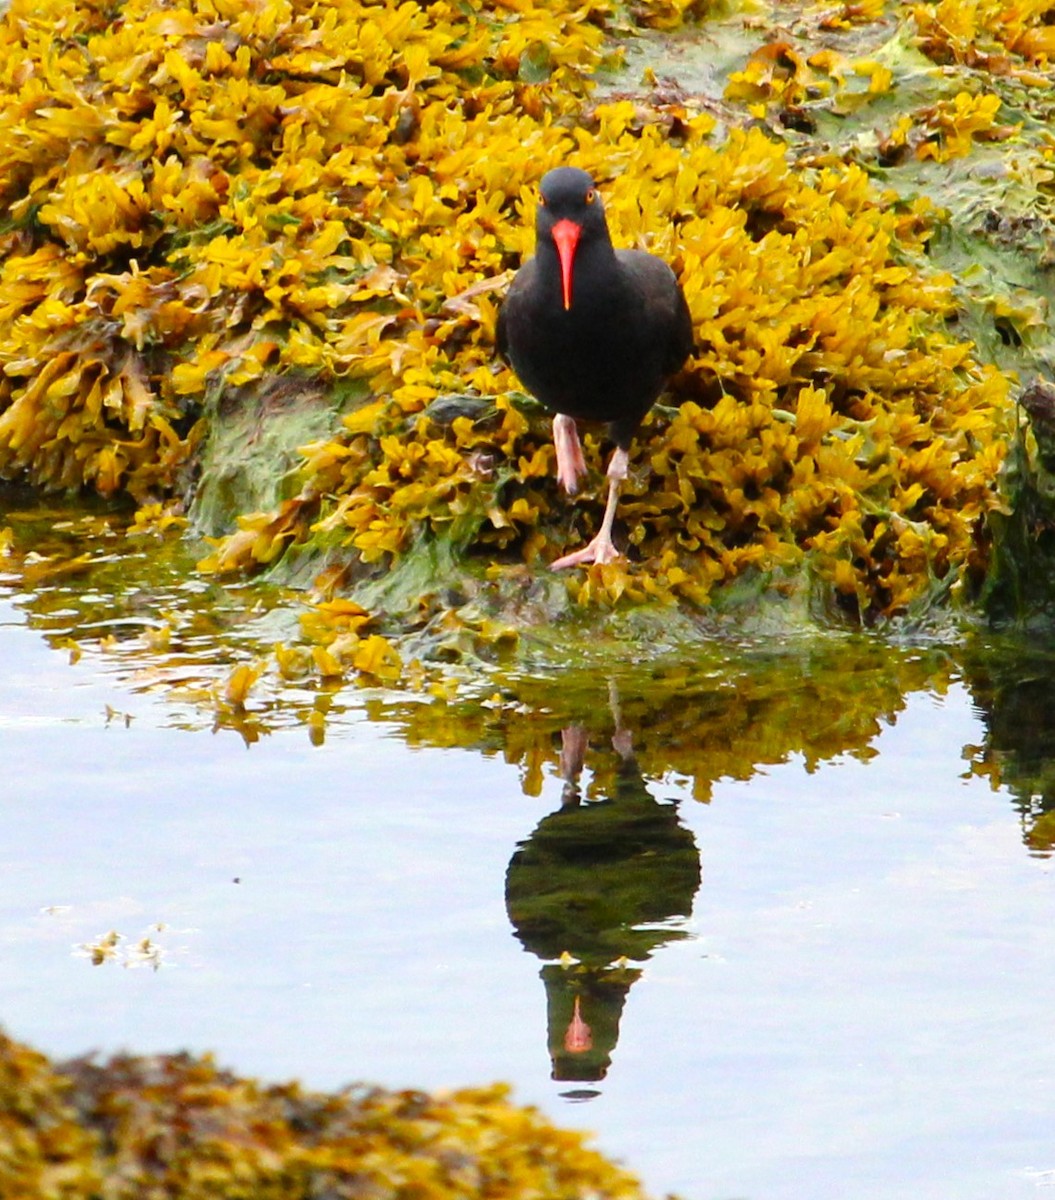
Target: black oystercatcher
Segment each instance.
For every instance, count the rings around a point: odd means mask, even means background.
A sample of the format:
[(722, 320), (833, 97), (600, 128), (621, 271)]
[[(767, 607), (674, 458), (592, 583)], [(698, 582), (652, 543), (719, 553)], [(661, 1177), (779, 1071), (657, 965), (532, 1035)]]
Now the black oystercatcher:
[(555, 413), (553, 425), (559, 482), (573, 494), (586, 470), (576, 425), (578, 419), (608, 422), (615, 447), (608, 468), (609, 491), (601, 529), (588, 545), (553, 562), (554, 569), (619, 557), (610, 537), (621, 483), (627, 476), (629, 446), (638, 427), (661, 392), (666, 379), (683, 365), (693, 348), (691, 316), (683, 293), (669, 265), (646, 251), (613, 249), (599, 194), (587, 172), (562, 166), (542, 178), (536, 222), (536, 253), (514, 277), (497, 323), (497, 349), (536, 398)]

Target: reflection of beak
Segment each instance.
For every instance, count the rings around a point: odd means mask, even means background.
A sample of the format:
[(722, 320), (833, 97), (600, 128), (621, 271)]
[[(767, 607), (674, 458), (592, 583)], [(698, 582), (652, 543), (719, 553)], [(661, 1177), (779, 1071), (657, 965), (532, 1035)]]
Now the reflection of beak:
[(552, 230), (552, 234), (560, 258), (564, 309), (569, 311), (572, 301), (572, 276), (575, 251), (583, 228), (569, 219), (562, 219), (555, 224)]
[(592, 1033), (590, 1028), (582, 1018), (580, 1012), (580, 997), (576, 995), (574, 1001), (573, 1017), (565, 1033), (564, 1044), (565, 1050), (570, 1053), (583, 1053), (592, 1049)]

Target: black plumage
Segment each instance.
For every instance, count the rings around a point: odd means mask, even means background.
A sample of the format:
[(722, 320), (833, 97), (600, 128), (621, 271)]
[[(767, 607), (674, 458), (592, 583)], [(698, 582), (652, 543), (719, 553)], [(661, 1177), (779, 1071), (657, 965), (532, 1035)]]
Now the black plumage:
[(671, 268), (662, 260), (644, 251), (613, 249), (599, 194), (587, 172), (563, 166), (547, 173), (542, 180), (536, 222), (536, 252), (513, 279), (497, 325), (497, 349), (537, 399), (555, 413), (554, 428), (559, 481), (573, 493), (585, 471), (575, 421), (580, 420), (607, 422), (616, 447), (608, 468), (609, 494), (601, 530), (589, 545), (552, 563), (555, 568), (618, 557), (610, 536), (620, 485), (626, 475), (629, 445), (640, 424), (669, 379), (683, 364), (693, 349), (692, 323), (685, 297)]

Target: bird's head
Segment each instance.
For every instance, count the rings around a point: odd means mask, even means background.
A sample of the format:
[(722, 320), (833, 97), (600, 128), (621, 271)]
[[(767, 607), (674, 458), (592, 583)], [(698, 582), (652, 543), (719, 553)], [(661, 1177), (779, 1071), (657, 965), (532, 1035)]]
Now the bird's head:
[(608, 242), (608, 234), (602, 201), (591, 177), (585, 172), (576, 168), (560, 167), (550, 171), (542, 178), (536, 222), (537, 241), (540, 245), (547, 241), (555, 245), (560, 263), (564, 310), (570, 310), (572, 303), (572, 285), (575, 256), (580, 243), (601, 239)]

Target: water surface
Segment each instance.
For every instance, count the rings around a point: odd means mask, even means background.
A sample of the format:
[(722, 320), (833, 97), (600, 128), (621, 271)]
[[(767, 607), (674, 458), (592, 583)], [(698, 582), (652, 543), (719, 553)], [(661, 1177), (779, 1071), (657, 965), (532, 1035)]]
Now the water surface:
[[(353, 687), (291, 699), (266, 692), (236, 721), (208, 701), (202, 677), (210, 659), (236, 661), (247, 643), (285, 618), (251, 589), (210, 593), (148, 546), (151, 573), (93, 541), (93, 566), (0, 589), (0, 750), (7, 765), (0, 858), (0, 1011), (7, 1032), (59, 1058), (88, 1051), (210, 1050), (236, 1071), (332, 1089), (353, 1079), (433, 1089), (503, 1079), (560, 1123), (588, 1128), (653, 1190), (698, 1198), (1026, 1198), (1055, 1183), (1051, 1127), (1055, 1050), (1047, 1031), (1055, 973), (1055, 896), (1047, 815), (1055, 670), (1045, 653), (1007, 643), (910, 646), (852, 636), (703, 647), (697, 657), (506, 672), (446, 694)], [(177, 631), (164, 653), (152, 653), (149, 631), (168, 619)]]

